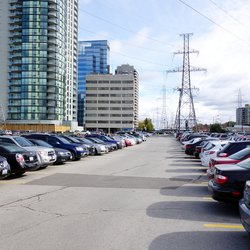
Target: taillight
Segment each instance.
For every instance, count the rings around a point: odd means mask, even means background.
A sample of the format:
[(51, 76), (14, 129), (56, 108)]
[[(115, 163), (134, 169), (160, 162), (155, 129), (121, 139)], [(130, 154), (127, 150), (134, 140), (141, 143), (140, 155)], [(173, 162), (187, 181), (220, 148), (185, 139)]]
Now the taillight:
[(209, 154), (214, 154), (216, 152), (214, 151), (209, 151)]
[(191, 148), (191, 146), (190, 145), (186, 145), (186, 149)]
[(214, 178), (216, 183), (221, 184), (223, 184), (227, 182), (228, 181), (228, 177), (227, 176), (219, 175), (215, 175)]
[(219, 152), (218, 157), (227, 157), (228, 155), (228, 153), (220, 153)]
[(23, 155), (19, 154), (16, 154), (16, 159), (18, 163), (22, 166), (25, 162)]

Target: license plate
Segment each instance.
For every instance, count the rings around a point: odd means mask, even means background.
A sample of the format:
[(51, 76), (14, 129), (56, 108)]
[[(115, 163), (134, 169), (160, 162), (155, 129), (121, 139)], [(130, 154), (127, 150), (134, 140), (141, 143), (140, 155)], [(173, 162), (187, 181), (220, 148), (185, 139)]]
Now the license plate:
[(34, 160), (34, 157), (29, 157), (29, 160), (32, 161)]
[(5, 175), (9, 172), (7, 171), (9, 170), (5, 169), (3, 171), (2, 169), (2, 174)]

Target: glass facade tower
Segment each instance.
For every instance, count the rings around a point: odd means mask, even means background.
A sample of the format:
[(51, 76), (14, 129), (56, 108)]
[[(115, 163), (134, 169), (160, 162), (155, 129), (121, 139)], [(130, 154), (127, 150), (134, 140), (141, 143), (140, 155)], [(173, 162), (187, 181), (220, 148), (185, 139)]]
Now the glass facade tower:
[(4, 0), (8, 5), (9, 15), (8, 32), (9, 36), (8, 47), (8, 62), (1, 62), (1, 64), (7, 63), (9, 68), (7, 83), (5, 84), (8, 89), (8, 95), (7, 120), (24, 123), (37, 121), (51, 124), (54, 122), (73, 121), (77, 119), (77, 54), (78, 4), (78, 0)]
[(110, 49), (109, 44), (107, 40), (96, 40), (92, 41), (80, 41), (78, 44), (78, 113), (77, 118), (79, 126), (84, 126), (85, 107), (86, 85), (86, 76), (90, 74), (109, 74), (109, 55)]

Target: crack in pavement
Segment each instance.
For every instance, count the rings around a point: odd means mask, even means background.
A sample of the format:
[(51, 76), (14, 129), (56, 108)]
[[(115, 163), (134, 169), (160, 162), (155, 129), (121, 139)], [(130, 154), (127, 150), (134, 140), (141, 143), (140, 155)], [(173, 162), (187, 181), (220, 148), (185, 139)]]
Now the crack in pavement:
[(53, 193), (59, 191), (63, 190), (69, 187), (61, 187), (61, 188), (51, 191), (47, 192), (34, 195), (23, 199), (19, 199), (8, 203), (2, 204), (1, 203), (0, 208), (14, 204), (20, 202), (29, 200), (37, 197), (39, 201), (40, 198), (41, 200), (41, 196), (42, 196)]

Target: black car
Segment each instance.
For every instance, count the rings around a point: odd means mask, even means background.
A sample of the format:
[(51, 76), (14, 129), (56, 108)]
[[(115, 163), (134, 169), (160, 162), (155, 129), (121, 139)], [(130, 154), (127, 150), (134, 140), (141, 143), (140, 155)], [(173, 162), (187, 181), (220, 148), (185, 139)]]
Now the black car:
[(65, 149), (70, 151), (72, 155), (72, 160), (79, 160), (88, 153), (82, 148), (82, 147), (77, 144), (71, 143), (65, 139), (59, 136), (51, 134), (33, 133), (35, 134), (29, 134), (24, 136), (28, 139), (37, 139), (42, 140), (54, 147)]
[(212, 140), (217, 140), (219, 139), (211, 138), (202, 138), (198, 141), (194, 141), (196, 142), (190, 143), (185, 145), (185, 154), (193, 156), (195, 152), (196, 146), (198, 146), (202, 144), (202, 142), (206, 143), (204, 142)]
[(239, 201), (243, 197), (243, 193), (245, 182), (250, 179), (250, 160), (249, 158), (236, 164), (225, 164), (216, 166), (214, 172), (214, 178), (209, 181), (208, 186), (209, 191), (212, 193), (212, 197), (216, 200), (221, 201)]
[(3, 179), (7, 178), (11, 173), (11, 171), (9, 163), (8, 163), (6, 158), (1, 156), (0, 157), (0, 180)]
[(41, 140), (28, 138), (32, 143), (38, 146), (42, 146), (52, 148), (54, 149), (57, 157), (56, 162), (55, 160), (54, 164), (61, 164), (67, 161), (71, 160), (72, 156), (70, 152), (70, 151), (61, 148), (57, 148), (52, 146), (46, 142)]
[(7, 160), (9, 164), (11, 169), (11, 173), (18, 174), (22, 174), (30, 170), (36, 170), (40, 168), (41, 164), (39, 160), (36, 152), (34, 151), (27, 150), (16, 145), (12, 144), (5, 143), (1, 143), (0, 146), (0, 155), (5, 157)]
[(250, 141), (238, 141), (236, 142), (230, 142), (225, 145), (217, 154), (218, 157), (228, 157), (228, 156), (233, 154), (247, 147), (250, 147)]
[(239, 207), (240, 213), (241, 221), (246, 231), (247, 231), (250, 237), (250, 181), (247, 181), (245, 187), (243, 199), (241, 199), (239, 203)]

